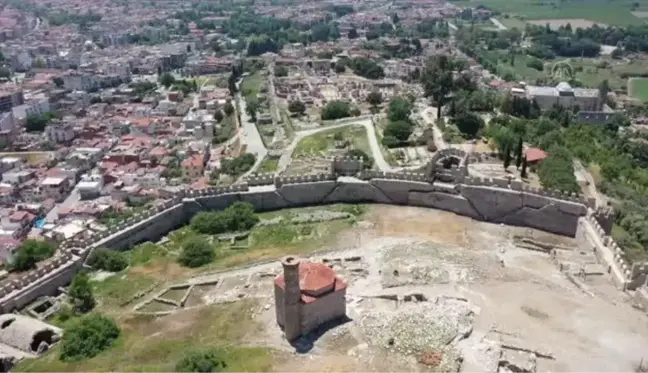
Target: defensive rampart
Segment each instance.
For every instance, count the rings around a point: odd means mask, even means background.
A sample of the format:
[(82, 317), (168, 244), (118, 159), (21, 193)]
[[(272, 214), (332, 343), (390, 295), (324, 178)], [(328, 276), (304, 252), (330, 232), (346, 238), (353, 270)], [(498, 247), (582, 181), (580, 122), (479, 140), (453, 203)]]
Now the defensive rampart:
[[(292, 207), (340, 203), (375, 203), (417, 206), (441, 209), (480, 220), (535, 228), (559, 234), (573, 236), (580, 232), (597, 245), (596, 234), (582, 230), (581, 222), (585, 220), (593, 224), (587, 213), (593, 202), (577, 196), (555, 191), (528, 188), (516, 181), (468, 177), (464, 172), (465, 164), (454, 164), (458, 171), (452, 176), (454, 182), (435, 180), (434, 174), (424, 173), (388, 173), (360, 170), (361, 164), (356, 158), (336, 162), (341, 169), (328, 173), (290, 177), (271, 175), (251, 175), (246, 183), (229, 187), (182, 191), (160, 206), (139, 214), (103, 232), (93, 234), (82, 240), (64, 242), (57, 257), (39, 264), (39, 268), (0, 286), (0, 311), (7, 312), (23, 307), (40, 296), (53, 292), (58, 287), (68, 283), (92, 250), (98, 247), (125, 249), (144, 241), (156, 241), (170, 231), (186, 223), (198, 212), (206, 210), (221, 210), (237, 201), (250, 202), (259, 212)], [(628, 268), (619, 262), (624, 278), (633, 277), (633, 271), (640, 273), (641, 269)], [(355, 166), (355, 176), (340, 176), (353, 174)]]

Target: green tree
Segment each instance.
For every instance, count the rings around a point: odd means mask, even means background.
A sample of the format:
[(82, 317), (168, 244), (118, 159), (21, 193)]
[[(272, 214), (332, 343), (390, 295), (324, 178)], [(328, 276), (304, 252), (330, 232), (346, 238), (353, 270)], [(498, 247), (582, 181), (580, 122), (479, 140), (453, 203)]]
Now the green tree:
[(77, 361), (92, 358), (110, 347), (120, 334), (120, 330), (112, 319), (96, 313), (92, 313), (75, 320), (71, 321), (65, 329), (63, 334), (60, 359), (64, 361)]
[(341, 74), (345, 72), (346, 71), (346, 67), (345, 64), (338, 61), (335, 65), (335, 69), (334, 69), (336, 73)]
[(355, 74), (364, 77), (368, 79), (381, 79), (385, 77), (383, 68), (374, 61), (370, 59), (363, 57), (359, 57), (353, 59), (348, 62), (349, 67), (353, 70)]
[(383, 99), (382, 94), (378, 91), (373, 91), (368, 94), (366, 99), (368, 103), (374, 107), (378, 106), (382, 103)]
[(561, 190), (571, 192), (578, 192), (579, 188), (574, 173), (573, 160), (572, 155), (567, 148), (559, 146), (555, 146), (549, 149), (549, 156), (542, 161), (538, 169), (538, 175), (541, 183), (544, 188)]
[(527, 162), (526, 155), (523, 159), (522, 165), (522, 169), (520, 174), (521, 178), (526, 179), (527, 177)]
[(515, 151), (516, 157), (516, 169), (519, 169), (523, 161), (523, 141), (521, 137), (520, 137), (518, 141), (517, 146)]
[(332, 120), (344, 118), (350, 116), (350, 112), (351, 108), (348, 102), (335, 100), (327, 103), (322, 110), (321, 118), (324, 120)]
[(441, 118), (441, 110), (446, 103), (449, 95), (453, 90), (453, 75), (454, 63), (448, 56), (440, 55), (432, 58), (428, 60), (421, 76), (421, 80), (424, 90), (425, 97), (432, 98), (437, 108), (437, 118)]
[(220, 110), (216, 110), (216, 112), (214, 114), (214, 120), (218, 123), (219, 123), (224, 119), (224, 115), (222, 111)]
[(251, 117), (252, 121), (256, 121), (256, 116), (260, 106), (259, 100), (254, 97), (251, 97), (246, 99), (246, 113)]
[(366, 169), (371, 169), (373, 166), (373, 160), (367, 153), (362, 150), (358, 149), (350, 149), (346, 154), (347, 157), (352, 157), (361, 158), (363, 161), (363, 168)]
[(26, 128), (27, 132), (43, 132), (48, 123), (53, 119), (50, 116), (43, 114), (39, 115), (28, 115), (26, 119)]
[(85, 263), (94, 268), (104, 270), (111, 272), (118, 272), (124, 269), (128, 266), (128, 260), (126, 256), (123, 252), (102, 248), (96, 248)]
[(180, 361), (176, 364), (175, 371), (180, 372), (195, 372), (199, 373), (220, 372), (227, 369), (227, 365), (224, 353), (218, 350), (212, 349), (208, 350), (192, 350), (186, 353)]
[(251, 229), (259, 220), (255, 213), (252, 204), (241, 202), (236, 202), (221, 212), (201, 212), (195, 215), (191, 220), (190, 224), (191, 228), (197, 232), (204, 234), (219, 234), (230, 231), (246, 231)]
[(89, 277), (86, 272), (82, 271), (75, 276), (68, 290), (68, 295), (73, 302), (74, 308), (77, 312), (86, 313), (93, 309), (96, 303), (92, 293), (92, 288), (89, 281)]
[(224, 105), (223, 110), (226, 116), (230, 116), (234, 113), (235, 109), (231, 102), (228, 102)]
[(202, 237), (192, 237), (183, 242), (183, 247), (178, 262), (185, 267), (196, 268), (212, 262), (215, 256), (213, 247)]
[(288, 110), (292, 113), (299, 114), (297, 115), (302, 115), (306, 112), (306, 107), (304, 103), (298, 100), (296, 100), (289, 103)]
[(4, 66), (0, 66), (0, 78), (4, 78), (7, 79), (11, 77), (11, 72), (8, 68)]
[(395, 97), (390, 101), (388, 109), (388, 116), (389, 120), (393, 122), (402, 121), (409, 121), (409, 116), (411, 113), (412, 107), (412, 103), (408, 99), (401, 97)]
[(25, 271), (34, 268), (37, 262), (43, 260), (52, 256), (56, 250), (56, 246), (50, 242), (37, 240), (26, 239), (19, 247), (11, 263), (12, 269), (18, 271)]
[(475, 113), (467, 112), (463, 112), (451, 119), (454, 125), (455, 124), (459, 130), (469, 138), (474, 138), (478, 133), (480, 129), (484, 126), (484, 122), (482, 118)]
[(385, 128), (383, 140), (383, 144), (388, 147), (395, 147), (400, 145), (407, 141), (411, 135), (413, 131), (412, 125), (408, 122), (404, 121), (398, 121), (394, 122), (390, 122)]
[(509, 148), (508, 150), (507, 148), (504, 154), (504, 161), (503, 166), (504, 164), (504, 169), (507, 170), (510, 165), (511, 161), (511, 156)]
[(235, 78), (234, 74), (230, 74), (228, 78), (228, 87), (230, 94), (230, 95), (235, 96), (233, 95), (237, 92), (236, 81), (236, 76)]
[(176, 81), (173, 75), (168, 72), (166, 72), (161, 75), (160, 75), (158, 79), (160, 84), (163, 86), (168, 89), (168, 88), (172, 86)]
[(348, 34), (348, 38), (351, 39), (356, 39), (358, 36), (357, 28), (353, 27), (349, 30)]

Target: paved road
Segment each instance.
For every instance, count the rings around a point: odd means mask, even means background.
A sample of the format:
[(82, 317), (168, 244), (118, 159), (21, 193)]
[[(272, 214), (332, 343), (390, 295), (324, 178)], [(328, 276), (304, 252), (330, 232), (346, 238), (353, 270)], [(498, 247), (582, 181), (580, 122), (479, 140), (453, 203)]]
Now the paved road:
[(289, 146), (285, 149), (280, 158), (278, 168), (278, 173), (285, 171), (291, 162), (292, 155), (298, 143), (304, 138), (318, 133), (324, 131), (349, 126), (360, 125), (364, 126), (367, 132), (371, 152), (375, 163), (381, 171), (390, 171), (391, 167), (385, 160), (381, 151), (380, 145), (378, 141), (373, 123), (371, 119), (362, 119), (362, 120), (347, 122), (313, 129), (305, 130), (297, 132), (295, 137)]
[(247, 146), (246, 152), (255, 154), (256, 158), (256, 162), (250, 171), (247, 172), (244, 176), (254, 172), (259, 166), (268, 153), (268, 151), (265, 146), (255, 123), (251, 121), (251, 119), (246, 112), (246, 103), (244, 98), (238, 93), (235, 95), (239, 105), (242, 130), (240, 138), (243, 144)]
[(45, 221), (48, 223), (54, 223), (58, 218), (58, 212), (61, 208), (68, 207), (72, 207), (80, 201), (80, 195), (76, 187), (65, 200), (61, 204), (56, 204), (52, 210), (46, 215)]
[(425, 122), (432, 127), (433, 132), (434, 142), (438, 150), (442, 150), (443, 149), (448, 148), (448, 144), (443, 140), (443, 134), (436, 124), (436, 113), (437, 109), (434, 107), (426, 107), (420, 111), (420, 113)]
[(500, 21), (495, 18), (492, 18), (491, 16), (490, 21), (500, 30), (507, 30), (507, 27), (500, 22)]

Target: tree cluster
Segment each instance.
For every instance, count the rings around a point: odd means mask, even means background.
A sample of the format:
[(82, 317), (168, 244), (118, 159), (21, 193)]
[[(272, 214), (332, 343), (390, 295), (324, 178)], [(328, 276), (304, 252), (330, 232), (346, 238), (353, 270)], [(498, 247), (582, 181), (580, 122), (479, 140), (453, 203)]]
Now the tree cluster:
[(49, 112), (38, 115), (28, 115), (26, 119), (26, 127), (27, 132), (43, 132), (48, 123), (57, 118), (56, 114), (52, 112)]
[(57, 248), (53, 243), (46, 241), (26, 239), (19, 247), (11, 263), (11, 269), (18, 271), (24, 271), (35, 268), (37, 262), (48, 258), (53, 255)]
[(216, 212), (200, 212), (192, 218), (190, 224), (191, 228), (197, 232), (204, 234), (220, 234), (226, 232), (246, 231), (251, 229), (259, 220), (258, 216), (254, 213), (254, 209), (251, 204), (242, 202), (236, 202), (222, 211)]
[(385, 77), (383, 68), (374, 61), (370, 59), (363, 57), (359, 57), (348, 61), (348, 66), (353, 70), (355, 74), (369, 79), (381, 79)]
[(560, 146), (554, 146), (549, 151), (549, 156), (541, 162), (538, 171), (538, 175), (544, 188), (561, 190), (571, 192), (578, 192), (579, 188), (574, 174), (573, 157), (567, 148)]
[(92, 310), (96, 303), (93, 295), (92, 288), (88, 274), (84, 271), (80, 271), (73, 279), (68, 290), (68, 294), (73, 304), (75, 312), (86, 313)]
[(250, 170), (256, 161), (256, 156), (251, 153), (247, 153), (231, 159), (223, 159), (221, 162), (221, 166), (220, 171), (225, 174), (236, 176), (240, 175)]
[(96, 248), (86, 262), (88, 265), (94, 268), (111, 272), (118, 272), (124, 269), (128, 266), (128, 259), (125, 253), (119, 251), (103, 248)]

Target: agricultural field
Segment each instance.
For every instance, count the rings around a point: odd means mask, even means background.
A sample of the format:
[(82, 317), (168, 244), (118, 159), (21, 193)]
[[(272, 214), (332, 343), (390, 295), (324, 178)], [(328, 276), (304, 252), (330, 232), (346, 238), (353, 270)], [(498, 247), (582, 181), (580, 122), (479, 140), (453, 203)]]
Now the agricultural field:
[[(637, 1), (623, 0), (613, 2), (602, 0), (569, 0), (558, 2), (541, 2), (533, 0), (461, 0), (453, 2), (459, 6), (474, 7), (480, 4), (486, 6), (495, 11), (513, 16), (519, 16), (527, 20), (557, 20), (561, 19), (584, 20), (599, 24), (624, 26), (629, 25), (639, 25), (645, 23), (644, 19), (632, 13), (648, 7), (648, 1), (644, 0)], [(506, 25), (504, 21), (499, 17), (497, 18)]]
[(630, 78), (628, 81), (628, 95), (633, 98), (638, 99), (645, 102), (648, 101), (648, 78)]

